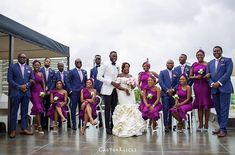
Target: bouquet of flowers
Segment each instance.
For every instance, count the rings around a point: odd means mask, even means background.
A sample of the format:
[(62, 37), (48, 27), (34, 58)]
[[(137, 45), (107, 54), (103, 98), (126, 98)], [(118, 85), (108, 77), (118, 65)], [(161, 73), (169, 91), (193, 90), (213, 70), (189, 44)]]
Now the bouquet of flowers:
[(153, 96), (150, 92), (147, 96), (147, 99), (152, 99)]
[(54, 98), (54, 101), (57, 101), (59, 99), (56, 95)]
[(39, 96), (43, 98), (44, 98), (45, 94), (45, 92), (40, 92)]
[(94, 97), (95, 93), (93, 92), (91, 92), (91, 96)]
[(132, 86), (136, 86), (137, 82), (135, 78), (132, 77), (128, 78), (128, 79), (126, 83), (127, 85)]
[(179, 98), (178, 94), (176, 94), (173, 96), (174, 100), (178, 100)]
[(198, 73), (201, 75), (203, 75), (204, 71), (202, 68), (200, 69), (199, 69)]

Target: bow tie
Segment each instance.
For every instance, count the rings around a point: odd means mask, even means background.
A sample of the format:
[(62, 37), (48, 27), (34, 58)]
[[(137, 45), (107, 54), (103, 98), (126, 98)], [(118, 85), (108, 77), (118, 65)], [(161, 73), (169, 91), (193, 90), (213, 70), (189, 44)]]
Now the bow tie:
[(112, 62), (112, 65), (116, 65), (116, 63), (114, 62)]
[(100, 67), (100, 65), (96, 65), (96, 67)]

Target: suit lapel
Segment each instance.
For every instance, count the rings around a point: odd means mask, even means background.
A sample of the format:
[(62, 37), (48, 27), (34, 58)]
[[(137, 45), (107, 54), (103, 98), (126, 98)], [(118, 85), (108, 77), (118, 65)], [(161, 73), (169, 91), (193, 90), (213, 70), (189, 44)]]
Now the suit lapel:
[[(19, 63), (17, 63), (18, 70), (20, 74), (20, 75), (24, 81), (23, 73), (22, 75), (21, 67)], [(25, 69), (24, 70), (25, 72)]]
[(218, 63), (216, 72), (218, 72), (220, 69), (221, 65), (221, 61), (223, 58), (222, 56)]
[(166, 70), (166, 75), (168, 81), (169, 79), (170, 83), (172, 79), (171, 80), (168, 70)]
[(81, 78), (80, 77), (77, 69), (75, 67), (74, 71), (78, 78), (79, 78), (79, 79), (81, 83)]

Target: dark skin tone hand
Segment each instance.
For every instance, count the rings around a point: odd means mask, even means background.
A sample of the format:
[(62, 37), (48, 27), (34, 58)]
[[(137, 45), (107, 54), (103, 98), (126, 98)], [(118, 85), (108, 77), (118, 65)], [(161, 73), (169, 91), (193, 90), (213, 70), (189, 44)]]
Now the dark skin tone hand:
[(212, 84), (212, 88), (215, 88), (216, 89), (220, 87), (220, 84), (217, 82), (216, 82)]

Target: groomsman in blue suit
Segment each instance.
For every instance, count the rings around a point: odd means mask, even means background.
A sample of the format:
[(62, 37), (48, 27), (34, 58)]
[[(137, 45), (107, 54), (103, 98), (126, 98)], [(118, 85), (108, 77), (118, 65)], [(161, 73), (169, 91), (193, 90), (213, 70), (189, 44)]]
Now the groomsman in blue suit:
[[(186, 64), (187, 59), (187, 55), (185, 54), (181, 54), (179, 58), (179, 61), (180, 65), (174, 68), (174, 72), (175, 71), (177, 72), (179, 76), (183, 74), (185, 74), (188, 78), (189, 79), (190, 69), (192, 67)], [(193, 81), (191, 80), (189, 80), (188, 79), (188, 83), (191, 87), (193, 83)]]
[(165, 132), (169, 132), (171, 128), (171, 113), (170, 115), (169, 110), (174, 104), (174, 100), (172, 96), (175, 94), (175, 90), (177, 86), (179, 76), (177, 72), (173, 70), (174, 65), (174, 61), (172, 60), (168, 60), (166, 64), (167, 69), (160, 71), (159, 79), (159, 83), (161, 87), (161, 96), (163, 107), (163, 114), (164, 120)]
[(40, 72), (42, 72), (46, 86), (46, 94), (44, 98), (45, 113), (43, 114), (42, 115), (42, 126), (44, 129), (47, 128), (48, 124), (48, 117), (46, 115), (50, 106), (51, 102), (50, 104), (50, 92), (53, 88), (54, 90), (55, 76), (55, 71), (50, 68), (51, 60), (50, 58), (45, 58), (44, 61), (44, 68), (43, 66), (40, 70)]
[[(101, 56), (99, 55), (95, 55), (95, 65), (90, 71), (90, 78), (94, 80), (94, 89), (96, 89), (97, 95), (100, 95), (102, 84), (103, 86), (103, 83), (97, 79), (98, 69), (100, 67), (101, 63)], [(102, 113), (99, 113), (99, 117), (100, 121), (99, 126), (100, 127), (104, 126), (102, 125), (103, 123), (101, 117), (102, 119), (101, 114)]]
[(98, 95), (100, 94), (101, 88), (103, 83), (97, 79), (98, 69), (100, 67), (101, 63), (101, 57), (100, 55), (96, 55), (95, 58), (95, 65), (90, 71), (90, 79), (91, 77), (94, 81), (94, 89), (96, 89)]
[(71, 105), (70, 105), (72, 121), (72, 129), (75, 130), (77, 129), (76, 124), (76, 111), (78, 105), (80, 110), (81, 105), (80, 98), (81, 89), (83, 89), (85, 87), (87, 78), (87, 71), (83, 69), (81, 69), (82, 65), (82, 62), (80, 58), (79, 58), (75, 60), (75, 68), (69, 71), (69, 78), (70, 86), (69, 91), (71, 98)]
[(19, 133), (23, 134), (30, 135), (34, 134), (31, 131), (27, 130), (27, 118), (28, 110), (29, 100), (31, 96), (30, 91), (30, 87), (33, 82), (34, 78), (34, 76), (32, 72), (32, 69), (27, 65), (26, 64), (26, 55), (22, 53), (21, 52), (18, 56), (18, 63), (13, 64), (9, 66), (7, 77), (10, 89), (10, 103), (11, 107), (10, 112), (10, 132), (9, 137), (11, 138), (15, 138), (16, 134), (17, 115), (19, 107), (20, 104), (21, 106), (21, 127), (22, 131)]
[(55, 74), (55, 81), (60, 80), (63, 82), (63, 89), (65, 89), (69, 94), (70, 82), (69, 84), (68, 74), (70, 74), (66, 71), (64, 71), (64, 64), (62, 63), (58, 63), (57, 66), (58, 70)]
[(232, 58), (223, 57), (222, 55), (222, 51), (223, 53), (222, 47), (216, 45), (213, 49), (213, 54), (215, 58), (208, 63), (207, 68), (207, 75), (209, 79), (209, 84), (211, 87), (211, 92), (213, 97), (214, 105), (215, 103), (215, 108), (217, 115), (217, 119), (219, 126), (219, 128), (212, 132), (219, 137), (225, 137), (227, 133), (227, 125), (229, 113), (231, 94), (232, 92), (233, 94), (233, 87), (231, 81), (231, 77), (233, 69), (233, 63), (231, 59)]

